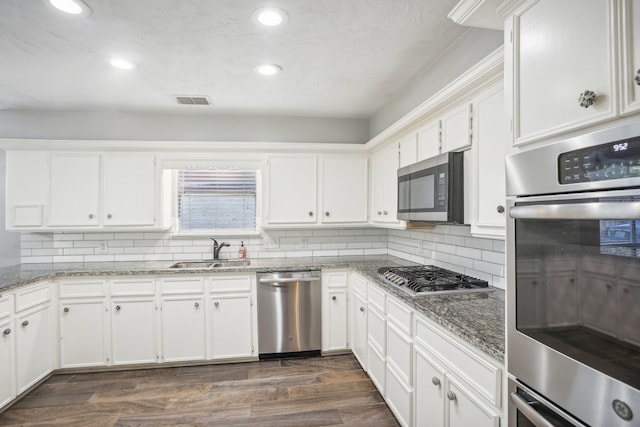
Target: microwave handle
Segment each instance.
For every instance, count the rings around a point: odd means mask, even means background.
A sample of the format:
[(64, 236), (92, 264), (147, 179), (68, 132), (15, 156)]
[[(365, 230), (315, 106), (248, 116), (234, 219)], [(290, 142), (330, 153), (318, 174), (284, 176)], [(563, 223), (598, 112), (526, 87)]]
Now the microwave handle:
[(537, 427), (555, 427), (541, 415), (531, 406), (527, 402), (527, 401), (518, 395), (518, 394), (514, 392), (510, 394), (511, 400), (519, 411), (530, 421)]
[(547, 219), (551, 220), (556, 219), (579, 220), (625, 220), (640, 219), (640, 202), (613, 202), (609, 203), (593, 202), (591, 203), (559, 204), (515, 206), (509, 210), (510, 217), (516, 219), (538, 219), (543, 220)]

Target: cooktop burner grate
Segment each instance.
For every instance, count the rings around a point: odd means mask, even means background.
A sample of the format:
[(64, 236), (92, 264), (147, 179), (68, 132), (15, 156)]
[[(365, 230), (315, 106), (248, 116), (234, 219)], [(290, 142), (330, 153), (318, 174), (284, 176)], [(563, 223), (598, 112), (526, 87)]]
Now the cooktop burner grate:
[(423, 266), (393, 267), (383, 267), (378, 269), (378, 273), (386, 282), (402, 288), (414, 294), (440, 293), (454, 291), (460, 292), (470, 290), (477, 290), (488, 288), (488, 282), (486, 281), (431, 265)]

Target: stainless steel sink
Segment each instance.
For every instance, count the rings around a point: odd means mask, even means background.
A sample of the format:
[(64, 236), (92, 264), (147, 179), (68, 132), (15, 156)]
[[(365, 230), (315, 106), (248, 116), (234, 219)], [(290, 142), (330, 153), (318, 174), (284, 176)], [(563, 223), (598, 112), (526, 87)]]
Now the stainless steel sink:
[(186, 269), (209, 269), (231, 267), (235, 267), (246, 266), (250, 265), (250, 260), (207, 260), (203, 261), (183, 261), (177, 262), (169, 266), (169, 268)]

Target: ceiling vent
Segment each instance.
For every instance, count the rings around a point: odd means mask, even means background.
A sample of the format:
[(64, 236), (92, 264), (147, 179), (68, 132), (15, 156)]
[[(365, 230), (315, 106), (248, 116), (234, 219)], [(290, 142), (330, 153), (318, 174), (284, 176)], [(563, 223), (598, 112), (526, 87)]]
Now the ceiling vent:
[(210, 103), (207, 97), (203, 96), (176, 96), (177, 103), (183, 105), (210, 105)]

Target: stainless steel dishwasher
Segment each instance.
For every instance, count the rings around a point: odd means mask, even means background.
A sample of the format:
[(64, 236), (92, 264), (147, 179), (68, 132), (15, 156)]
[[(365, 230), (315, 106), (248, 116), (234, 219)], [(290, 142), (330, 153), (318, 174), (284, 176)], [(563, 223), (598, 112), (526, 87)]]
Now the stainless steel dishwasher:
[(321, 349), (321, 271), (290, 271), (288, 272), (271, 272), (258, 274), (258, 324), (259, 352), (260, 358), (282, 357), (286, 356), (319, 354)]

